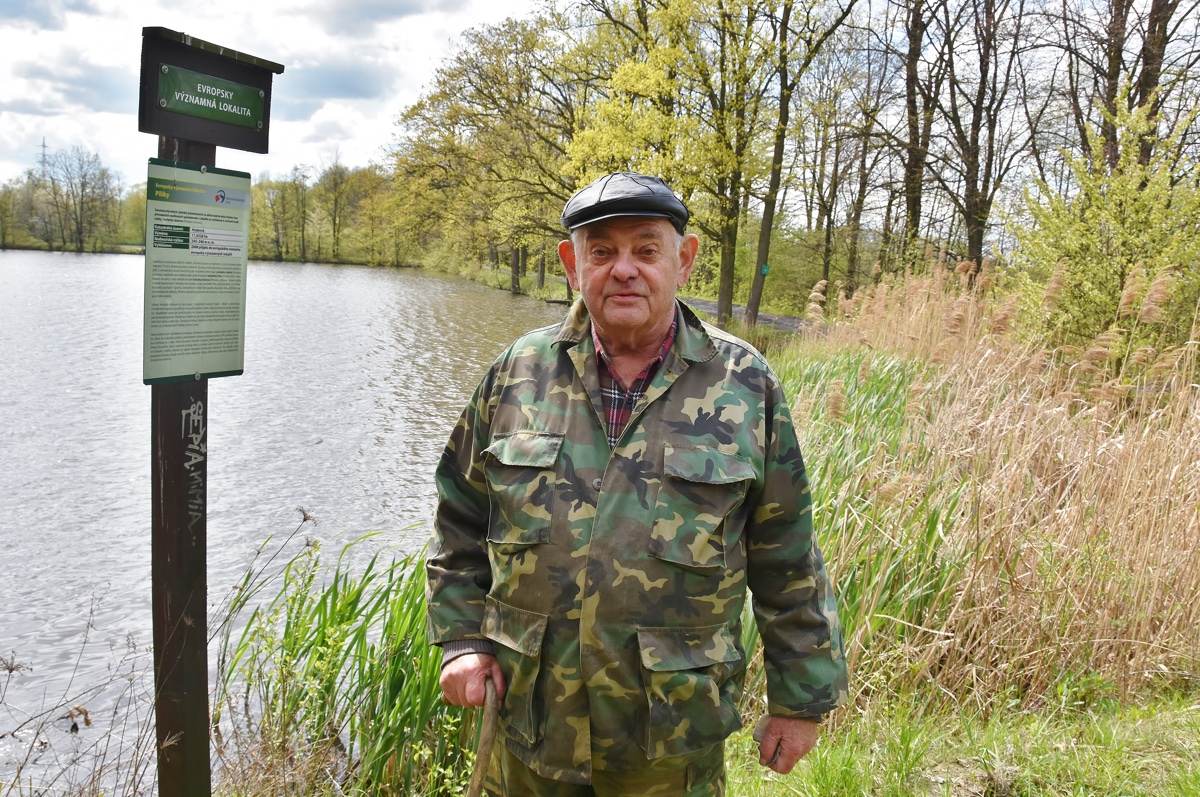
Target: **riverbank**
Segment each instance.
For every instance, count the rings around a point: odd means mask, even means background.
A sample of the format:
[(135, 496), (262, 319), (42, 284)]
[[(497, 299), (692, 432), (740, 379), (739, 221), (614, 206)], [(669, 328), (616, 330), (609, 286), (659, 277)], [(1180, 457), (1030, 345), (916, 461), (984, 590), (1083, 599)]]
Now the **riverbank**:
[[(1195, 795), (1200, 784), (1200, 522), (1189, 509), (1200, 496), (1200, 474), (1181, 472), (1179, 461), (1200, 461), (1200, 418), (1194, 412), (1194, 375), (1184, 368), (1135, 403), (1104, 413), (1081, 391), (1075, 362), (1058, 362), (1008, 336), (997, 321), (1002, 308), (937, 283), (935, 276), (865, 299), (857, 316), (817, 337), (779, 341), (768, 355), (789, 396), (813, 486), (818, 535), (837, 588), (852, 676), (850, 704), (833, 716), (816, 751), (789, 776), (764, 775), (746, 729), (728, 742), (729, 794), (838, 797), (930, 795)], [(424, 738), (467, 749), (427, 793), (454, 794), (466, 776), (473, 714), (438, 718), (451, 732)], [(761, 656), (751, 655), (741, 712), (747, 729), (763, 710)], [(743, 646), (753, 652), (753, 626), (747, 621)], [(310, 793), (333, 794), (334, 786), (311, 783)], [(423, 693), (437, 695), (432, 671)], [(301, 633), (301, 639), (346, 636)], [(1166, 606), (1161, 594), (1180, 596)]]
[[(1103, 398), (1090, 398), (1075, 361), (1059, 361), (1007, 334), (1003, 306), (940, 282), (937, 274), (865, 296), (855, 315), (817, 336), (777, 341), (769, 356), (790, 397), (812, 483), (819, 538), (835, 582), (852, 675), (850, 704), (835, 715), (818, 750), (788, 777), (764, 776), (745, 730), (729, 742), (730, 795), (1063, 795), (1194, 795), (1200, 781), (1200, 520), (1191, 509), (1200, 497), (1200, 473), (1181, 471), (1178, 463), (1200, 461), (1200, 418), (1194, 411), (1197, 390), (1191, 364), (1145, 385), (1137, 401), (1105, 408)], [(747, 728), (763, 710), (761, 658), (751, 657), (742, 714)], [(754, 650), (752, 624), (746, 623), (744, 648)]]
[(117, 254), (144, 255), (145, 251), (144, 245), (136, 244), (114, 244), (77, 251), (73, 249), (63, 248), (54, 249), (47, 246), (23, 246), (8, 244), (0, 248), (0, 252), (32, 252), (78, 254), (92, 255), (97, 254)]
[[(820, 334), (772, 338), (768, 357), (788, 393), (812, 484), (817, 534), (835, 582), (852, 675), (849, 705), (832, 718), (817, 752), (788, 777), (762, 776), (745, 730), (729, 742), (730, 795), (1076, 795), (1080, 794), (1193, 795), (1200, 786), (1200, 558), (1200, 471), (1180, 465), (1200, 461), (1200, 390), (1192, 359), (1183, 356), (1135, 381), (1135, 390), (1118, 401), (1091, 381), (1078, 356), (1042, 351), (1009, 332), (1008, 302), (961, 290), (933, 275), (869, 290)], [(458, 794), (469, 764), (473, 715), (439, 706), (436, 655), (423, 642), (420, 568), (349, 556), (335, 575), (311, 566), (334, 522), (303, 526), (273, 569), (280, 576), (221, 611), (236, 631), (218, 646), (228, 674), (212, 703), (219, 709), (218, 790), (226, 795), (311, 794)], [(346, 360), (359, 372), (380, 342), (397, 339), (438, 346), (464, 313), (459, 299), (447, 302), (433, 325), (397, 336), (395, 320), (428, 315), (435, 294), (411, 295), (423, 282), (453, 284), (412, 274), (415, 284), (391, 287), (410, 305), (371, 308), (387, 318), (375, 335), (365, 335), (360, 317), (287, 343), (312, 360), (330, 340), (334, 358), (297, 375), (304, 381)], [(378, 410), (377, 389), (354, 405), (324, 389), (283, 410), (267, 395), (271, 414), (236, 426), (256, 430), (287, 416), (289, 436), (315, 422), (300, 412), (346, 417), (353, 424), (297, 451), (298, 468), (284, 482), (319, 484), (339, 476), (354, 451), (326, 451)], [(361, 295), (375, 299), (395, 274), (310, 267), (296, 272), (266, 268), (263, 278), (276, 280), (262, 293), (288, 309), (270, 322), (293, 337), (306, 331), (284, 323), (297, 306), (325, 303), (351, 274), (372, 278)], [(402, 480), (374, 468), (411, 449), (404, 433), (381, 441), (380, 461), (334, 493)], [(419, 385), (418, 421), (409, 427), (390, 414), (381, 428), (426, 429), (431, 399), (452, 418), (463, 401)], [(412, 380), (391, 372), (414, 359), (411, 343), (383, 353), (373, 379), (386, 393)], [(760, 657), (751, 653), (743, 719), (748, 728), (762, 710)], [(498, 315), (550, 308), (474, 287)], [(289, 458), (276, 456), (240, 489), (250, 491)], [(314, 292), (300, 299), (285, 292), (301, 279), (313, 279)], [(220, 404), (235, 408), (265, 397), (238, 394)], [(462, 372), (437, 351), (438, 375)], [(368, 344), (350, 358), (344, 349), (365, 336)], [(754, 651), (752, 626), (747, 623), (746, 651)], [(79, 728), (90, 743), (102, 731)]]

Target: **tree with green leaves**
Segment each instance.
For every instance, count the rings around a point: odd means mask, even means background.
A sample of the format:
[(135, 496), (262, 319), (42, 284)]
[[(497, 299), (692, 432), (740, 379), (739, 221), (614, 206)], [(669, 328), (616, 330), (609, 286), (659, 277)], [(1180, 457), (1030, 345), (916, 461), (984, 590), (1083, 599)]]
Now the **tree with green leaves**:
[[(1128, 108), (1122, 102), (1108, 130), (1117, 137), (1115, 145), (1093, 147), (1091, 157), (1073, 156), (1068, 160), (1077, 190), (1067, 195), (1055, 194), (1044, 184), (1027, 198), (1033, 225), (1016, 229), (1020, 261), (1030, 272), (1023, 280), (1027, 315), (1037, 318), (1050, 339), (1057, 344), (1085, 346), (1103, 333), (1115, 331), (1128, 348), (1148, 346), (1159, 350), (1182, 344), (1195, 335), (1200, 294), (1200, 190), (1193, 180), (1179, 180), (1170, 152), (1176, 143), (1168, 139), (1142, 164), (1140, 142), (1156, 124), (1149, 107)], [(1112, 150), (1121, 155), (1114, 166), (1107, 157)], [(1092, 129), (1093, 140), (1103, 142), (1103, 132)]]

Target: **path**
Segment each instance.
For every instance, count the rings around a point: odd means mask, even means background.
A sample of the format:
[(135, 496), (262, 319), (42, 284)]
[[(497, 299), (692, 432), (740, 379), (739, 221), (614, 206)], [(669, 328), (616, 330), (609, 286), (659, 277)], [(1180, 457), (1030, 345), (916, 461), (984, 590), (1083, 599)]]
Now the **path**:
[[(781, 329), (792, 331), (799, 331), (805, 324), (804, 320), (798, 317), (765, 314), (760, 312), (758, 316), (759, 323)], [(717, 314), (717, 303), (710, 300), (692, 297), (679, 297), (690, 306), (714, 316)], [(741, 319), (745, 309), (742, 305), (734, 305), (734, 316)]]

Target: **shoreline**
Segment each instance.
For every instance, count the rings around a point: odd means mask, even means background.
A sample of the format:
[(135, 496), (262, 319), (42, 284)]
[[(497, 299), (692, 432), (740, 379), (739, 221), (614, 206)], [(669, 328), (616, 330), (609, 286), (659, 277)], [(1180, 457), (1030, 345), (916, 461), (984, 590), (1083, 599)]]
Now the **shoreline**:
[[(468, 273), (445, 271), (415, 263), (409, 264), (375, 264), (351, 260), (329, 261), (250, 257), (250, 261), (275, 264), (306, 264), (396, 269), (411, 269), (453, 276), (505, 292), (512, 293), (508, 286), (497, 285), (494, 280), (477, 279), (472, 275), (498, 274), (508, 279), (509, 273), (499, 268), (491, 269), (480, 268)], [(126, 244), (79, 252), (71, 250), (15, 246), (0, 247), (0, 252), (32, 252), (74, 255), (109, 254), (144, 256), (145, 247)], [(799, 332), (806, 324), (804, 319), (797, 316), (760, 312), (758, 321), (762, 325), (789, 332)], [(715, 317), (717, 310), (717, 302), (705, 297), (682, 294), (678, 297), (695, 308)], [(551, 304), (569, 306), (573, 300), (540, 294), (522, 289), (519, 294)], [(741, 323), (744, 316), (745, 306), (736, 304), (732, 306), (734, 319)], [(555, 282), (562, 277), (556, 276)]]

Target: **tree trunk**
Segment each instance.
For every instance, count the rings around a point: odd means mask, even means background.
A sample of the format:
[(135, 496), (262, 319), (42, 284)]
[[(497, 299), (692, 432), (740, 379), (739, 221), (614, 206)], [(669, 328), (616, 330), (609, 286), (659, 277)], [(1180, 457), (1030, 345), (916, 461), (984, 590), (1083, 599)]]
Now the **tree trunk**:
[(543, 245), (540, 249), (536, 284), (539, 291), (544, 289), (545, 284), (546, 264), (546, 253)]
[(727, 199), (720, 230), (720, 241), (721, 245), (718, 299), (718, 325), (725, 326), (729, 324), (732, 318), (734, 276), (736, 260), (736, 248), (738, 228), (737, 192), (731, 192), (731, 196)]
[(883, 220), (880, 243), (880, 251), (877, 259), (881, 273), (887, 270), (890, 264), (893, 230), (894, 205), (897, 194), (893, 185), (889, 190)]
[(764, 285), (769, 266), (769, 255), (779, 189), (781, 181), (786, 135), (789, 121), (791, 99), (795, 83), (790, 78), (788, 67), (788, 41), (787, 36), (792, 6), (791, 0), (784, 0), (778, 35), (778, 65), (777, 70), (780, 94), (778, 114), (775, 129), (771, 165), (767, 191), (763, 201), (763, 211), (751, 284), (744, 317), (745, 322), (752, 327), (756, 324)]
[(847, 272), (845, 290), (847, 297), (853, 296), (858, 284), (859, 254), (861, 231), (861, 219), (868, 189), (867, 153), (869, 144), (867, 133), (870, 128), (866, 128), (860, 142), (860, 152), (858, 166), (857, 183), (847, 221)]
[(905, 230), (906, 246), (913, 244), (919, 235), (922, 212), (923, 178), (927, 153), (922, 141), (922, 114), (919, 66), (927, 23), (923, 0), (913, 0), (909, 5), (906, 22), (908, 40), (904, 63), (905, 85), (905, 115), (907, 138), (903, 150), (903, 178), (906, 226)]
[(1101, 131), (1106, 161), (1111, 169), (1115, 169), (1119, 163), (1120, 155), (1118, 137), (1115, 120), (1117, 103), (1123, 78), (1122, 69), (1124, 47), (1127, 37), (1128, 16), (1132, 0), (1115, 0), (1109, 5), (1111, 12), (1106, 31), (1102, 96), (1105, 112), (1101, 124)]
[[(1171, 19), (1179, 4), (1178, 0), (1153, 0), (1147, 16), (1146, 30), (1142, 48), (1142, 68), (1137, 81), (1135, 99), (1139, 106), (1147, 107), (1147, 119), (1156, 122), (1161, 101), (1156, 95), (1160, 85), (1164, 58), (1170, 32)], [(1139, 143), (1139, 163), (1144, 166), (1150, 163), (1157, 137), (1152, 130), (1148, 135), (1142, 137)]]
[(521, 262), (520, 251), (519, 247), (515, 247), (511, 250), (510, 261), (510, 272), (511, 276), (510, 283), (510, 288), (512, 294), (520, 294), (520, 266)]

